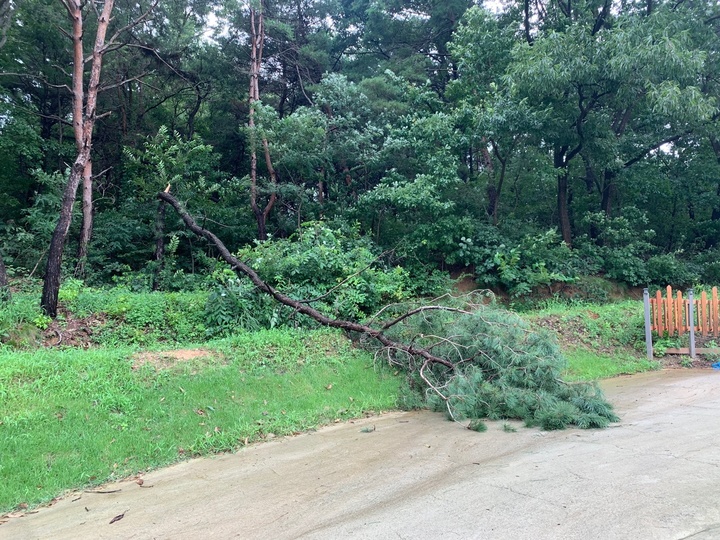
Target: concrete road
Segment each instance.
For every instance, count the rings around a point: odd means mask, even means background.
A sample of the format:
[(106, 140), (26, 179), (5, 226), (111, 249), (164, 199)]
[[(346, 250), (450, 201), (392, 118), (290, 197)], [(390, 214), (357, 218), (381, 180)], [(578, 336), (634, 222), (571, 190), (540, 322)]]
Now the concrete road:
[[(109, 494), (74, 493), (48, 509), (0, 525), (0, 539), (345, 539), (560, 539), (703, 540), (720, 538), (720, 371), (673, 370), (607, 380), (603, 385), (622, 422), (606, 430), (546, 432), (520, 427), (516, 433), (504, 432), (502, 423), (492, 423), (487, 433), (476, 433), (433, 413), (396, 413), (330, 427), (317, 432), (249, 447), (235, 454), (191, 461), (145, 475), (143, 488), (130, 480), (105, 487)], [(121, 514), (125, 517), (111, 524), (111, 518)]]

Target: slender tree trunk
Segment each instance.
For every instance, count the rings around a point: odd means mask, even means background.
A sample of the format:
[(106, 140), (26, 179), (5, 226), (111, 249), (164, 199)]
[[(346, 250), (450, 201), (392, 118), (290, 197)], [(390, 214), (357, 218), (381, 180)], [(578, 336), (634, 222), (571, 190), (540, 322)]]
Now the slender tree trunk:
[(615, 193), (615, 185), (614, 180), (616, 175), (614, 171), (606, 170), (604, 176), (603, 186), (601, 200), (601, 210), (607, 217), (611, 217), (612, 204)]
[[(259, 88), (259, 78), (262, 61), (262, 55), (264, 43), (264, 20), (262, 10), (258, 11), (251, 7), (250, 12), (251, 34), (251, 58), (249, 102), (250, 106), (248, 123), (251, 135), (251, 186), (250, 190), (251, 206), (258, 225), (258, 240), (267, 240), (267, 231), (266, 227), (267, 219), (277, 199), (276, 191), (272, 192), (264, 208), (260, 208), (258, 201), (257, 170), (257, 140), (254, 132), (255, 124), (254, 120), (255, 104), (260, 101)], [(262, 143), (266, 165), (273, 189), (278, 181), (272, 162), (267, 139), (263, 138)]]
[(92, 194), (93, 190), (92, 175), (92, 160), (88, 159), (85, 165), (82, 182), (83, 189), (82, 194), (82, 223), (78, 247), (77, 262), (75, 270), (75, 276), (81, 278), (85, 276), (88, 247), (91, 239), (93, 226), (93, 205)]
[(153, 276), (152, 286), (152, 290), (159, 290), (159, 276), (164, 266), (165, 246), (165, 227), (166, 205), (164, 201), (160, 201), (157, 211), (155, 226), (155, 243), (154, 258), (157, 263)]
[(63, 193), (60, 216), (52, 236), (48, 255), (41, 301), (41, 307), (48, 316), (55, 318), (57, 314), (57, 307), (61, 276), (61, 268), (64, 246), (72, 219), (72, 213), (77, 190), (81, 180), (84, 167), (85, 153), (81, 153), (76, 160), (71, 170), (68, 182)]
[(488, 205), (488, 213), (492, 218), (494, 226), (497, 226), (499, 221), (499, 203), (506, 175), (507, 164), (508, 156), (502, 157), (497, 144), (493, 141), (492, 143), (493, 151), (497, 159), (500, 163), (500, 171), (495, 184), (495, 172), (490, 155), (486, 147), (483, 147), (483, 154), (486, 168), (491, 172), (492, 181), (488, 185), (487, 191), (489, 204)]
[(69, 15), (72, 25), (73, 59), (73, 78), (72, 85), (73, 107), (73, 124), (78, 154), (73, 164), (67, 184), (63, 193), (60, 215), (51, 239), (40, 306), (48, 316), (55, 318), (57, 314), (58, 295), (60, 286), (62, 260), (66, 238), (71, 224), (73, 207), (78, 187), (87, 170), (92, 144), (92, 135), (96, 118), (96, 105), (103, 57), (106, 50), (105, 38), (115, 0), (105, 0), (98, 18), (98, 25), (91, 60), (91, 68), (87, 96), (85, 95), (84, 78), (85, 55), (83, 45), (84, 26), (82, 9), (85, 4), (77, 0), (61, 0)]
[(11, 293), (9, 288), (6, 268), (3, 259), (1, 251), (0, 253), (0, 303), (11, 300)]
[[(713, 205), (711, 216), (711, 220), (716, 222), (720, 220), (720, 183), (718, 183), (716, 194), (716, 201)], [(719, 164), (720, 162), (720, 141), (714, 137), (710, 137), (711, 146), (714, 152)], [(713, 237), (708, 243), (708, 247), (714, 247), (718, 243), (717, 239)]]
[(569, 206), (568, 202), (569, 196), (569, 175), (567, 169), (563, 169), (558, 174), (557, 207), (560, 227), (563, 240), (568, 246), (572, 246), (572, 232), (569, 213)]
[(572, 232), (569, 211), (569, 206), (568, 202), (569, 196), (569, 177), (568, 164), (566, 160), (567, 149), (563, 147), (554, 151), (554, 166), (557, 172), (557, 208), (559, 225), (563, 241), (569, 246), (572, 247)]

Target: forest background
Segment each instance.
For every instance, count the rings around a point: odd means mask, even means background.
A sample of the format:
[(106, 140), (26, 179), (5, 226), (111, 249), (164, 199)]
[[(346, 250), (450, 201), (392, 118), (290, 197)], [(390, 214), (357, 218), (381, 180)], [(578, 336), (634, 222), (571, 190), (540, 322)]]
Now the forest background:
[[(212, 247), (197, 241), (155, 195), (168, 185), (194, 216), (272, 282), (310, 296), (356, 273), (354, 297), (334, 311), (345, 316), (366, 314), (390, 300), (434, 292), (449, 270), (468, 272), (480, 286), (499, 287), (517, 297), (553, 283), (571, 283), (582, 295), (597, 292), (588, 276), (602, 276), (631, 286), (720, 282), (720, 134), (719, 129), (720, 7), (710, 1), (521, 1), (481, 5), (465, 0), (287, 0), (256, 3), (179, 0), (158, 3), (117, 1), (103, 24), (107, 3), (42, 0), (3, 1), (0, 11), (0, 217), (0, 274), (49, 276), (54, 256), (63, 277), (73, 276), (90, 285), (120, 284), (135, 290), (185, 290), (229, 285)], [(77, 171), (82, 203), (70, 208), (77, 195), (70, 189), (79, 154), (89, 152)], [(71, 210), (64, 237), (51, 246), (63, 209)], [(79, 118), (90, 128), (88, 141), (77, 135)], [(95, 39), (105, 24), (108, 38), (100, 50)], [(98, 51), (102, 52), (102, 70), (92, 71)], [(72, 22), (83, 16), (79, 36)], [(56, 315), (44, 296), (45, 313)]]
[[(640, 302), (595, 306), (628, 287), (717, 285), (720, 281), (720, 5), (707, 1), (525, 0), (482, 4), (464, 0), (266, 0), (258, 2), (187, 0), (0, 0), (0, 379), (3, 474), (11, 479), (0, 492), (0, 512), (50, 500), (65, 489), (96, 484), (204, 453), (230, 449), (386, 408), (430, 406), (456, 419), (518, 420), (547, 429), (606, 426), (617, 418), (596, 387), (573, 382), (659, 367), (645, 358)], [(582, 300), (574, 307), (550, 298), (543, 313), (521, 317), (496, 307), (490, 295), (447, 296), (457, 275), (507, 296), (518, 307), (536, 294)], [(175, 211), (183, 207), (219, 241), (204, 242)], [(383, 345), (368, 352), (356, 347), (362, 325)], [(346, 335), (316, 328), (327, 319), (347, 321)], [(245, 264), (265, 283), (260, 288), (235, 271)], [(268, 294), (274, 287), (295, 305), (280, 305)], [(473, 421), (468, 427), (482, 432), (486, 424)], [(220, 240), (232, 251), (219, 256)], [(670, 344), (656, 341), (658, 355)]]

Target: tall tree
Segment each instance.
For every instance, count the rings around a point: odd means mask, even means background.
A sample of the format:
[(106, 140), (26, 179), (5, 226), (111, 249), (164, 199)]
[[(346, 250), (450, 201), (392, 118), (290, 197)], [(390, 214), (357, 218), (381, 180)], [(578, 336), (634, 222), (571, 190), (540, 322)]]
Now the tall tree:
[[(41, 307), (47, 315), (54, 318), (57, 314), (57, 306), (61, 275), (61, 266), (64, 247), (72, 219), (72, 213), (78, 187), (82, 183), (91, 183), (92, 167), (90, 162), (94, 127), (97, 117), (97, 101), (103, 60), (106, 53), (113, 47), (117, 46), (117, 40), (123, 32), (135, 26), (149, 15), (149, 10), (142, 14), (128, 25), (118, 29), (110, 39), (106, 41), (106, 36), (110, 22), (115, 0), (106, 0), (101, 4), (92, 4), (92, 9), (97, 19), (94, 44), (87, 59), (83, 39), (87, 28), (84, 15), (90, 9), (87, 4), (78, 0), (60, 0), (67, 12), (71, 23), (71, 31), (65, 33), (72, 41), (73, 48), (71, 93), (73, 106), (72, 121), (77, 151), (77, 155), (71, 167), (69, 177), (63, 192), (59, 219), (53, 233), (49, 249), (41, 301)], [(85, 66), (89, 62), (91, 71), (86, 85), (85, 81)]]
[(251, 141), (250, 146), (251, 158), (250, 181), (250, 199), (251, 207), (256, 219), (258, 228), (258, 240), (267, 240), (267, 219), (277, 200), (277, 175), (272, 163), (268, 141), (265, 136), (261, 136), (261, 142), (268, 174), (271, 184), (269, 197), (262, 208), (259, 202), (257, 159), (257, 134), (255, 122), (256, 109), (260, 104), (259, 80), (262, 64), (262, 59), (265, 35), (263, 8), (257, 9), (251, 5), (250, 9), (251, 49), (250, 74), (249, 105), (249, 118), (248, 123)]

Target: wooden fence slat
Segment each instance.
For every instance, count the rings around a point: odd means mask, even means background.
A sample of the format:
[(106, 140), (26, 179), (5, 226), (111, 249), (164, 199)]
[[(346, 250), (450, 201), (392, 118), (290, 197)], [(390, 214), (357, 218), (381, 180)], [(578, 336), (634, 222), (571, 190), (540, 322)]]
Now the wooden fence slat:
[(677, 290), (675, 305), (675, 318), (678, 334), (678, 335), (682, 335), (685, 331), (684, 324), (684, 319), (682, 309), (683, 303), (682, 292)]
[(712, 291), (712, 307), (711, 309), (712, 317), (711, 317), (713, 333), (714, 337), (720, 337), (720, 304), (718, 298), (718, 288), (713, 286)]
[(669, 335), (673, 335), (675, 331), (674, 314), (674, 310), (672, 294), (672, 287), (668, 285), (666, 289), (665, 310), (667, 331)]
[(717, 286), (712, 288), (711, 292), (702, 291), (700, 295), (692, 300), (694, 316), (691, 317), (690, 298), (684, 298), (682, 291), (676, 291), (674, 296), (671, 285), (665, 288), (666, 294), (664, 298), (661, 290), (657, 290), (653, 298), (649, 298), (650, 308), (650, 330), (656, 332), (658, 336), (669, 335), (682, 335), (690, 331), (698, 333), (705, 337), (709, 336), (720, 337), (720, 301)]
[(654, 298), (650, 298), (650, 331), (654, 330), (657, 332), (658, 327), (657, 306)]

